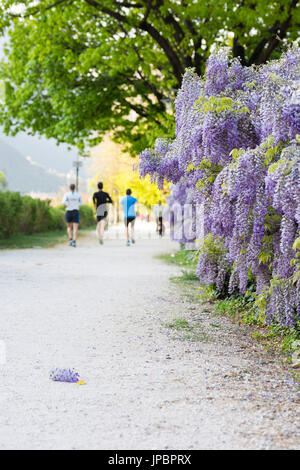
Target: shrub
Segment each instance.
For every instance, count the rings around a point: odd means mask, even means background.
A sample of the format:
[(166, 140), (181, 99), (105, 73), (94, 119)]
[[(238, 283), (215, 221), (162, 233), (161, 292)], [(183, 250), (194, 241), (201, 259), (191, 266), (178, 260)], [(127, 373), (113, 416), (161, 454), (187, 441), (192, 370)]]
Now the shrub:
[(22, 207), (22, 198), (19, 193), (4, 191), (6, 192), (0, 192), (0, 236), (4, 238), (8, 238), (14, 234), (18, 233), (21, 215)]
[[(22, 196), (16, 192), (11, 192), (7, 191), (3, 192), (0, 191), (0, 238), (8, 238), (19, 233), (26, 235), (43, 232), (57, 230), (61, 230), (65, 229), (64, 209), (63, 206), (53, 207), (50, 206), (50, 200), (45, 200), (35, 199), (29, 196)], [(80, 228), (89, 228), (95, 224), (93, 209), (89, 206), (83, 205), (80, 209), (81, 221)]]
[(49, 207), (49, 214), (48, 229), (51, 230), (62, 230), (65, 228), (64, 209), (61, 207)]
[(84, 205), (80, 207), (80, 227), (83, 228), (87, 228), (91, 227), (95, 225), (95, 219), (94, 212), (92, 207), (87, 205)]

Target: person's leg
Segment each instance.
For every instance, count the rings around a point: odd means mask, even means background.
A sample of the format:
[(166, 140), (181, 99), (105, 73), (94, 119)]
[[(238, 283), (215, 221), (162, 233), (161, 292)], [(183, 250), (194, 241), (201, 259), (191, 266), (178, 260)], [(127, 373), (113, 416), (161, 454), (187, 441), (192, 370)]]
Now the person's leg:
[(162, 237), (163, 227), (163, 221), (162, 217), (159, 217), (159, 236)]
[(103, 219), (102, 216), (98, 223), (97, 227), (98, 239), (101, 246), (103, 243), (103, 236), (105, 224), (105, 219)]
[(98, 238), (99, 240), (101, 236), (101, 222), (102, 221), (98, 220), (96, 229)]
[(76, 244), (78, 232), (78, 228), (80, 221), (80, 215), (79, 210), (74, 210), (73, 213), (72, 217), (73, 227), (73, 241), (72, 246), (75, 247), (76, 247)]
[(131, 239), (132, 243), (135, 243), (135, 235), (134, 226), (135, 220), (134, 218), (131, 222)]
[(67, 231), (69, 239), (70, 242), (72, 239), (72, 223), (67, 223)]
[(103, 218), (100, 222), (100, 226), (99, 231), (101, 240), (103, 238), (106, 221), (106, 218)]
[(73, 223), (73, 240), (76, 244), (78, 231), (78, 225), (80, 224), (76, 223)]
[(107, 212), (105, 212), (104, 215), (98, 216), (97, 233), (100, 245), (101, 244), (103, 244), (103, 238), (105, 227), (106, 222)]
[(130, 245), (129, 230), (129, 223), (127, 218), (124, 219), (125, 227), (126, 241), (127, 245)]

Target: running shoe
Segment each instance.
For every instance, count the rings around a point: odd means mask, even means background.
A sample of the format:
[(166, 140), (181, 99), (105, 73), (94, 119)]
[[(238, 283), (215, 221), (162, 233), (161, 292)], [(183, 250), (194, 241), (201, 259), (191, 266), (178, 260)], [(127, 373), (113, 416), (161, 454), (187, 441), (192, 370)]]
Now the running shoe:
[(101, 237), (99, 240), (99, 244), (102, 245), (103, 245), (103, 240)]
[(76, 241), (73, 241), (72, 244), (73, 247), (76, 247)]
[(133, 239), (131, 240), (132, 244), (135, 244), (135, 239)]
[(69, 239), (69, 246), (73, 246), (73, 240), (71, 239)]
[(130, 241), (128, 240), (126, 244), (126, 246), (130, 246)]

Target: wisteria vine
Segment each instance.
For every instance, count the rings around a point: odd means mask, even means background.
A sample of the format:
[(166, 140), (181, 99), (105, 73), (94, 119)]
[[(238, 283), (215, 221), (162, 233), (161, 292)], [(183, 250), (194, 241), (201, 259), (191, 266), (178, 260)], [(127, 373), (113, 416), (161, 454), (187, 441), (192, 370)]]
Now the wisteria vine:
[[(174, 184), (169, 203), (171, 208), (175, 205), (191, 204), (194, 208), (191, 215), (194, 219), (194, 237), (200, 237), (199, 226), (204, 227), (205, 238), (200, 251), (197, 273), (201, 283), (212, 284), (220, 291), (226, 289), (230, 293), (237, 289), (242, 293), (246, 291), (250, 278), (255, 280), (258, 302), (267, 322), (277, 321), (281, 326), (293, 327), (300, 316), (300, 272), (299, 268), (300, 228), (300, 152), (299, 143), (300, 123), (300, 51), (298, 45), (293, 45), (280, 58), (258, 67), (243, 67), (237, 59), (230, 59), (229, 48), (220, 49), (209, 57), (204, 78), (200, 77), (191, 69), (187, 69), (175, 103), (176, 130), (174, 139), (158, 139), (154, 149), (145, 149), (140, 156), (140, 176), (148, 175), (161, 186), (166, 179)], [(203, 224), (196, 224), (199, 217), (199, 205), (202, 209)], [(183, 235), (180, 242), (188, 241)]]

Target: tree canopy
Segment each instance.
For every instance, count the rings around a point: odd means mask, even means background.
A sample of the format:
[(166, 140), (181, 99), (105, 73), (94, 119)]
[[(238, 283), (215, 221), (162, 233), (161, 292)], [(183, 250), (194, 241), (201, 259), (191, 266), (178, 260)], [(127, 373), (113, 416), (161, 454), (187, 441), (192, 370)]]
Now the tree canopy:
[(161, 135), (170, 134), (174, 126), (172, 113), (165, 112), (167, 103), (181, 86), (182, 77), (186, 67), (194, 67), (198, 75), (204, 72), (206, 60), (213, 45), (219, 44), (231, 47), (233, 56), (239, 56), (243, 65), (260, 64), (273, 57), (277, 56), (286, 40), (294, 40), (297, 36), (298, 0), (227, 0), (210, 0), (204, 1), (184, 0), (23, 0), (2, 0), (0, 8), (0, 29), (8, 38), (5, 50), (6, 56), (1, 65), (0, 78), (5, 82), (5, 103), (0, 106), (0, 122), (4, 125), (5, 133), (15, 133), (22, 130), (32, 134), (38, 134), (84, 148), (86, 140), (92, 139), (96, 142), (108, 131), (112, 131), (116, 139), (128, 144), (134, 155)]

